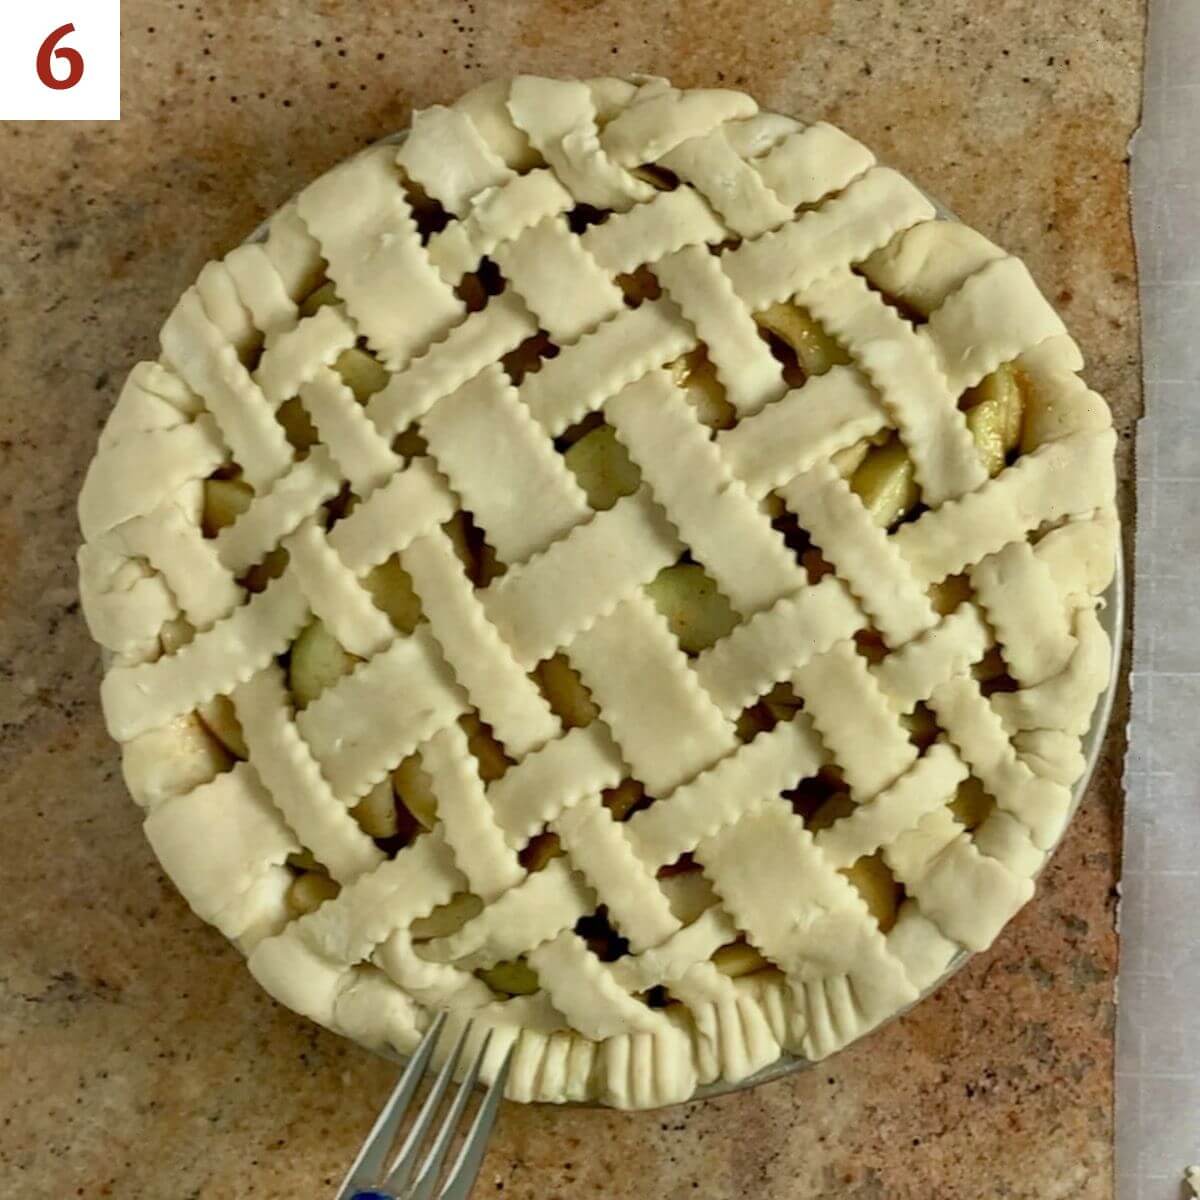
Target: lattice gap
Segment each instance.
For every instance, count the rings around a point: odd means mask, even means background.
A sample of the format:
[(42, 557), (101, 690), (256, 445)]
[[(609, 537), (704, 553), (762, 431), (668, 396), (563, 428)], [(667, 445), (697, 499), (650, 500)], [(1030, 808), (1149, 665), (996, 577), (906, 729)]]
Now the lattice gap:
[(304, 299), (299, 303), (298, 310), (300, 318), (307, 318), (315, 315), (318, 310), (325, 305), (341, 303), (341, 299), (336, 290), (336, 285), (323, 274), (314, 287)]
[(600, 905), (595, 912), (581, 918), (574, 927), (577, 934), (584, 939), (590, 951), (603, 962), (613, 962), (629, 953), (629, 941), (610, 923), (606, 906)]
[(954, 796), (948, 803), (949, 809), (957, 821), (968, 831), (974, 831), (995, 811), (996, 805), (995, 797), (988, 793), (980, 780), (973, 773), (959, 784)]
[(430, 238), (447, 227), (453, 219), (452, 215), (435, 199), (429, 196), (422, 186), (397, 166), (396, 171), (401, 186), (409, 205), (412, 216), (423, 245), (427, 244)]
[(673, 191), (681, 186), (679, 178), (672, 170), (655, 163), (646, 163), (632, 170), (634, 174), (660, 191)]
[(598, 716), (598, 711), (589, 691), (565, 654), (559, 652), (538, 663), (529, 674), (552, 711), (567, 729), (584, 727)]
[(693, 658), (732, 632), (738, 622), (738, 617), (730, 602), (701, 564), (687, 552), (675, 563), (661, 570), (644, 589), (665, 621), (680, 648), (689, 658)]
[(570, 425), (552, 441), (554, 446), (559, 453), (564, 453), (594, 430), (604, 427), (608, 427), (602, 411), (596, 410), (587, 413), (577, 422)]
[(1011, 693), (1019, 690), (1020, 684), (1008, 671), (1002, 652), (999, 647), (993, 646), (972, 669), (972, 674), (980, 685), (980, 691), (985, 698), (1001, 693)]
[(545, 330), (540, 330), (524, 340), (513, 350), (500, 359), (500, 363), (514, 386), (518, 386), (526, 376), (538, 373), (544, 362), (558, 357), (560, 349)]
[(698, 420), (709, 429), (712, 435), (733, 428), (737, 423), (737, 412), (727, 398), (726, 391), (717, 374), (716, 367), (708, 356), (705, 348), (701, 346), (671, 363), (670, 369), (676, 382), (695, 411)]
[(816, 320), (808, 310), (789, 301), (782, 301), (753, 314), (758, 332), (782, 367), (784, 379), (790, 388), (801, 387), (809, 379), (824, 374), (834, 366), (850, 363), (851, 357), (842, 343)]
[(646, 301), (658, 299), (662, 294), (662, 289), (655, 274), (649, 266), (643, 265), (628, 273), (615, 275), (615, 281), (622, 290), (626, 306), (633, 309), (640, 307)]
[(783, 680), (740, 712), (735, 719), (735, 729), (740, 740), (744, 743), (752, 741), (762, 733), (770, 732), (781, 722), (791, 721), (804, 707), (803, 700), (797, 695), (789, 682)]
[(888, 651), (884, 638), (874, 626), (869, 624), (855, 632), (853, 636), (856, 651), (872, 666), (881, 662), (887, 657)]
[(392, 450), (403, 457), (406, 465), (414, 459), (428, 455), (428, 447), (424, 437), (420, 431), (418, 423), (414, 422), (402, 431), (394, 438), (391, 446)]
[(928, 316), (905, 299), (879, 286), (867, 273), (861, 264), (851, 266), (852, 273), (859, 277), (871, 292), (912, 326), (919, 327), (928, 323)]
[(637, 812), (647, 809), (653, 802), (653, 798), (648, 795), (643, 785), (633, 778), (628, 778), (613, 787), (604, 789), (601, 794), (602, 802), (616, 822), (625, 822)]
[(796, 516), (788, 509), (780, 496), (773, 492), (764, 497), (763, 508), (771, 517), (771, 524), (781, 536), (799, 564), (804, 569), (808, 583), (814, 586), (827, 577), (836, 574), (835, 567), (822, 554), (808, 530), (803, 527)]
[(281, 577), (286, 570), (289, 560), (288, 551), (281, 546), (268, 551), (260, 561), (238, 578), (237, 582), (251, 594), (258, 594), (264, 591), (272, 581)]
[(858, 858), (851, 867), (843, 869), (840, 873), (847, 878), (863, 900), (882, 933), (887, 934), (894, 925), (901, 905), (906, 897), (906, 892), (902, 883), (896, 878), (880, 852)]
[(492, 260), (484, 257), (474, 272), (470, 272), (464, 275), (454, 290), (459, 299), (463, 302), (469, 313), (481, 311), (491, 299), (502, 294), (507, 285), (507, 281), (497, 265)]
[[(814, 548), (811, 534), (801, 525), (798, 517), (787, 507), (783, 498), (777, 492), (770, 492), (764, 498), (761, 505), (764, 512), (769, 516), (771, 525), (780, 535), (799, 563), (805, 566), (805, 554)], [(824, 572), (819, 572), (814, 579), (810, 570), (810, 582), (816, 582)]]
[[(979, 685), (980, 692), (986, 698), (996, 694), (1014, 692), (1020, 689), (1020, 684), (1010, 673), (1003, 651), (995, 632), (988, 621), (986, 613), (981, 610), (981, 615), (991, 634), (991, 644), (985, 653), (972, 665), (970, 673)], [(973, 595), (967, 582), (967, 597)], [(936, 586), (932, 591), (938, 591)]]
[(608, 210), (598, 209), (590, 205), (578, 203), (565, 214), (568, 226), (571, 232), (577, 235), (581, 234), (590, 227), (602, 224), (608, 219), (611, 214)]
[(489, 543), (483, 530), (476, 522), (469, 510), (461, 507), (450, 519), (441, 526), (442, 531), (450, 540), (466, 574), (476, 588), (484, 587), (504, 574), (507, 565), (498, 559), (493, 546)]
[[(878, 852), (858, 858), (851, 866), (841, 869), (840, 873), (854, 886), (883, 933), (887, 933), (894, 924), (899, 908), (905, 897), (903, 885), (898, 881), (884, 859), (882, 853)], [(852, 814), (856, 806), (848, 790), (834, 786), (825, 799), (820, 801), (815, 809), (803, 813), (806, 827), (815, 834), (832, 827)], [(818, 801), (819, 791), (813, 787), (805, 797), (805, 805), (810, 806)], [(835, 783), (833, 777), (828, 776), (822, 781), (819, 775), (817, 782)]]
[(924, 753), (937, 739), (940, 733), (935, 714), (924, 702), (919, 702), (909, 714), (904, 714), (901, 719), (910, 740), (919, 753)]

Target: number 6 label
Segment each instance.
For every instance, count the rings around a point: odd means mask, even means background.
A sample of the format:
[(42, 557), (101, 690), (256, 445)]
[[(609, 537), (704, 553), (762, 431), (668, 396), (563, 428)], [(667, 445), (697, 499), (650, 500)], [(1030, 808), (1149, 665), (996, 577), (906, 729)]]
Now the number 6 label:
[[(58, 46), (64, 36), (75, 31), (74, 23), (66, 23), (51, 32), (39, 48), (36, 65), (38, 77), (44, 85), (54, 90), (66, 90), (78, 84), (83, 76), (84, 64), (81, 54), (74, 48)], [(61, 78), (55, 76), (51, 68), (52, 56), (66, 61), (67, 73)]]
[(4, 33), (0, 40), (0, 120), (118, 120), (120, 115), (120, 0), (41, 0), (36, 4), (13, 4), (4, 15)]

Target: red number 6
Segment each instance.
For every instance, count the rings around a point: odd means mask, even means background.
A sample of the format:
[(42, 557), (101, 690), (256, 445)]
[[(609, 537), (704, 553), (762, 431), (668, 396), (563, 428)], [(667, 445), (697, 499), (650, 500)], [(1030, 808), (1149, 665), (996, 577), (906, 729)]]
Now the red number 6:
[[(67, 47), (58, 48), (58, 42), (67, 35), (75, 31), (75, 27), (71, 22), (54, 29), (42, 43), (38, 51), (36, 62), (36, 69), (38, 77), (45, 86), (54, 90), (66, 90), (76, 85), (82, 77), (84, 69), (84, 62), (80, 53), (73, 48)], [(67, 64), (67, 75), (60, 79), (53, 74), (51, 67), (52, 56), (65, 59)]]

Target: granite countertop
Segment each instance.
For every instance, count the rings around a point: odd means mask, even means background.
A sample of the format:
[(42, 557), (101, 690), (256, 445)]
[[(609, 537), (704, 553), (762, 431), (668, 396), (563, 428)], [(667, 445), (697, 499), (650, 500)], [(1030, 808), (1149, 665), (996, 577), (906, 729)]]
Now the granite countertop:
[[(125, 1), (122, 122), (0, 125), (0, 389), (0, 673), (0, 898), (0, 1174), (10, 1195), (224, 1200), (327, 1195), (393, 1082), (394, 1068), (277, 1007), (254, 985), (237, 953), (189, 912), (156, 867), (97, 711), (98, 662), (77, 610), (74, 499), (97, 434), (130, 364), (155, 354), (155, 329), (202, 264), (239, 240), (300, 185), (364, 143), (405, 124), (412, 107), (448, 100), (480, 80), (515, 71), (579, 74), (655, 71), (686, 85), (743, 86), (769, 108), (838, 122), (991, 237), (1025, 258), (1084, 346), (1091, 383), (1110, 398), (1120, 436), (1121, 499), (1131, 520), (1131, 438), (1140, 403), (1134, 263), (1127, 213), (1126, 145), (1137, 119), (1144, 11), (1141, 0), (1002, 0), (695, 0), (660, 6), (625, 0), (387, 3), (381, 0)], [(1095, 784), (1032, 901), (990, 951), (912, 1013), (825, 1064), (754, 1092), (652, 1114), (506, 1107), (476, 1194), (513, 1200), (588, 1197), (812, 1198), (1096, 1198), (1111, 1196), (1114, 891), (1118, 858), (1122, 697)]]

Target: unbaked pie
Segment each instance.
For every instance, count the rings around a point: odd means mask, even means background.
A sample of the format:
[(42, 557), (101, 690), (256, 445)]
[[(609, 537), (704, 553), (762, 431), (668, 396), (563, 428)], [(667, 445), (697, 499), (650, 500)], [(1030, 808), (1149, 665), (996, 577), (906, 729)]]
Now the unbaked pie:
[(154, 851), (194, 910), (241, 946), (258, 981), (282, 1003), (371, 1047), (408, 1051), (438, 1009), (491, 1034), (490, 1062), (512, 1050), (511, 1097), (647, 1107), (685, 1099), (703, 1083), (743, 1079), (787, 1053), (819, 1060), (916, 1000), (963, 950), (983, 949), (1033, 892), (1032, 879), (1065, 827), (1093, 710), (1110, 677), (1110, 645), (1096, 614), (1114, 571), (1114, 436), (1107, 406), (1080, 381), (1081, 355), (1019, 261), (934, 209), (922, 193), (839, 130), (763, 112), (736, 90), (676, 90), (660, 79), (565, 81), (520, 77), (418, 113), (405, 137), (371, 147), (306, 187), (254, 240), (206, 266), (162, 327), (160, 361), (135, 366), (106, 427), (81, 495), (80, 582), (89, 628), (107, 652), (102, 704)]

